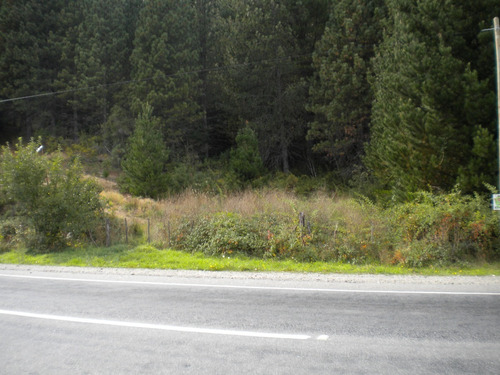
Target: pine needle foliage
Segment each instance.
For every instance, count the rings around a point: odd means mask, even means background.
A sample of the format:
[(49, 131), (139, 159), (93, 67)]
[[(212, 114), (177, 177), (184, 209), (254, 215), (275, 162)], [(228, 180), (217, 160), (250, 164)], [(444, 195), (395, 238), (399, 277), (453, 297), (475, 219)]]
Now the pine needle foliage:
[(129, 193), (133, 195), (151, 198), (159, 198), (166, 190), (166, 164), (168, 157), (168, 152), (164, 143), (159, 119), (153, 116), (153, 109), (151, 105), (145, 104), (136, 121), (134, 133), (130, 138), (128, 150), (122, 163), (123, 176), (120, 180), (120, 187), (122, 191)]

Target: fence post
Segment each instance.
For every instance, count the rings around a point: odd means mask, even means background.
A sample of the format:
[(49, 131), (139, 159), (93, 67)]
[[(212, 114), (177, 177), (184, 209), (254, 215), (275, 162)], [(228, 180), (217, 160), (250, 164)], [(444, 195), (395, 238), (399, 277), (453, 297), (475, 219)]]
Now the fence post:
[(171, 244), (171, 232), (170, 221), (167, 222), (168, 230), (168, 245), (170, 248)]
[(111, 235), (110, 231), (111, 231), (110, 225), (110, 221), (107, 217), (106, 219), (106, 247), (109, 247), (111, 244)]
[(305, 214), (302, 212), (300, 212), (299, 215), (299, 226), (304, 227), (306, 226), (305, 219)]
[(150, 242), (150, 220), (149, 217), (147, 221), (148, 225), (148, 229), (147, 227), (148, 233), (148, 238), (147, 240), (149, 244)]
[(302, 212), (300, 212), (299, 215), (299, 226), (307, 230), (307, 232), (310, 236), (311, 232), (311, 225), (310, 221), (307, 221), (306, 223), (306, 215)]
[(128, 229), (127, 218), (124, 219), (125, 230), (126, 244), (128, 244)]

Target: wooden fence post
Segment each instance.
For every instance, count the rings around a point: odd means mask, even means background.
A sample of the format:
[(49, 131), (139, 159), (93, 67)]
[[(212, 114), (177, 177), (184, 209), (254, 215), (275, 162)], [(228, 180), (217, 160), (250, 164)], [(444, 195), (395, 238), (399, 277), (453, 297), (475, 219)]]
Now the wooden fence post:
[(171, 244), (171, 232), (170, 221), (167, 222), (168, 230), (168, 245), (170, 248)]
[(305, 219), (305, 214), (302, 212), (300, 212), (299, 215), (299, 226), (304, 227), (306, 226)]
[(148, 229), (147, 227), (148, 233), (148, 238), (147, 240), (149, 244), (150, 242), (150, 220), (149, 217), (147, 222), (148, 224)]
[(110, 221), (107, 217), (106, 220), (106, 247), (109, 247), (111, 244), (111, 234)]
[(306, 217), (305, 213), (301, 212), (299, 214), (299, 226), (307, 230), (307, 233), (310, 235), (312, 233), (311, 229), (311, 225), (310, 221), (307, 221), (306, 223)]
[(128, 244), (128, 229), (127, 218), (124, 219), (125, 230), (126, 244)]

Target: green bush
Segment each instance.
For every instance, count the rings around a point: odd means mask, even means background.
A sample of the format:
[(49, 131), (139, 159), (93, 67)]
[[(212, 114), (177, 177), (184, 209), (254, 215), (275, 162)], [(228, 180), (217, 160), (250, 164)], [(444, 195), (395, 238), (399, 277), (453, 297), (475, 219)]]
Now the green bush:
[(57, 153), (51, 157), (37, 153), (36, 150), (41, 141), (36, 142), (32, 140), (25, 146), (20, 139), (13, 152), (7, 147), (3, 147), (0, 162), (0, 188), (9, 205), (12, 205), (16, 217), (23, 219), (23, 233), (27, 241), (27, 245), (36, 251), (56, 250), (82, 239), (95, 229), (103, 215), (103, 206), (99, 196), (100, 190), (93, 181), (82, 178), (82, 170), (77, 158), (65, 168), (62, 155)]
[[(265, 258), (292, 259), (300, 261), (334, 261), (355, 264), (362, 264), (375, 261), (385, 264), (400, 264), (407, 267), (423, 267), (433, 265), (446, 265), (481, 260), (491, 260), (498, 257), (498, 217), (490, 209), (487, 197), (462, 195), (458, 192), (439, 194), (422, 192), (414, 195), (411, 201), (384, 208), (361, 196), (356, 199), (343, 199), (333, 204), (330, 212), (309, 211), (305, 225), (299, 222), (299, 211), (291, 201), (291, 211), (266, 213), (250, 216), (244, 216), (232, 213), (221, 213), (191, 220), (182, 225), (176, 244), (181, 248), (203, 252), (210, 255), (227, 255), (236, 253)], [(306, 200), (296, 202), (302, 209), (309, 205)]]
[(391, 236), (395, 251), (395, 261), (413, 266), (422, 266), (434, 263), (450, 263), (472, 259), (491, 259), (498, 256), (498, 218), (489, 206), (488, 199), (481, 195), (469, 196), (454, 192), (447, 194), (434, 194), (426, 192), (420, 192), (415, 195), (412, 201), (394, 206), (386, 211), (387, 229)]
[[(452, 259), (450, 245), (448, 244), (441, 244), (424, 241), (420, 241), (416, 240), (408, 244), (400, 250), (398, 250), (398, 255), (399, 263), (402, 263), (406, 266), (414, 268), (426, 267), (432, 265), (444, 265), (449, 264)], [(459, 259), (454, 259), (452, 260), (456, 261)]]
[(9, 250), (14, 247), (17, 239), (17, 235), (19, 231), (19, 223), (15, 222), (15, 220), (8, 218), (0, 221), (0, 253)]
[(239, 215), (232, 213), (219, 213), (211, 217), (207, 217), (199, 219), (195, 222), (186, 222), (181, 227), (177, 236), (177, 242), (181, 247), (195, 251), (200, 251), (208, 255), (218, 255), (229, 256), (234, 253), (256, 256), (263, 256), (266, 249), (266, 242), (255, 220), (246, 220)]
[(263, 175), (264, 171), (264, 166), (259, 152), (257, 136), (248, 124), (244, 128), (240, 129), (236, 137), (237, 148), (231, 150), (229, 163), (231, 171), (234, 172), (243, 183), (253, 180)]
[(244, 217), (238, 214), (225, 212), (186, 222), (180, 227), (175, 241), (178, 248), (194, 251), (200, 251), (208, 255), (215, 255), (230, 256), (230, 254), (240, 254), (262, 258), (294, 259), (300, 261), (313, 261), (325, 259), (319, 253), (318, 249), (324, 239), (316, 228), (303, 227), (299, 225), (298, 220), (284, 216), (261, 215), (250, 217)]
[(298, 196), (307, 197), (318, 191), (323, 191), (327, 190), (327, 184), (324, 178), (313, 177), (305, 175), (296, 176), (292, 173), (285, 174), (281, 172), (277, 172), (268, 182), (269, 186), (276, 189), (284, 190), (295, 193)]
[(172, 195), (180, 193), (187, 190), (198, 192), (213, 194), (225, 194), (225, 193), (239, 190), (241, 186), (237, 176), (232, 171), (225, 171), (221, 164), (223, 164), (211, 161), (201, 162), (195, 158), (187, 157), (185, 160), (169, 165), (168, 186), (168, 192)]

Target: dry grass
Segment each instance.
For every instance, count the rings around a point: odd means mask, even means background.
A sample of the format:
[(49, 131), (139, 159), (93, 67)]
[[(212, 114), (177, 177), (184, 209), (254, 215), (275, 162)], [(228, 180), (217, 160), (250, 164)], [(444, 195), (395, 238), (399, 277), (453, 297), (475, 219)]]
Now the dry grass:
[[(362, 198), (357, 199), (347, 196), (333, 196), (323, 192), (318, 192), (305, 198), (286, 191), (269, 189), (251, 190), (224, 195), (216, 195), (191, 191), (158, 201), (134, 197), (118, 192), (115, 184), (104, 181), (102, 196), (109, 202), (108, 211), (114, 218), (114, 243), (123, 243), (125, 238), (124, 223), (127, 218), (129, 239), (143, 242), (146, 237), (156, 245), (166, 247), (170, 245), (183, 246), (183, 235), (188, 232), (190, 240), (199, 226), (214, 219), (214, 214), (222, 212), (234, 213), (240, 216), (244, 224), (256, 229), (260, 234), (261, 239), (269, 241), (269, 251), (276, 251), (278, 255), (301, 255), (297, 251), (302, 251), (305, 259), (332, 260), (346, 262), (363, 262), (368, 259), (374, 259), (386, 264), (403, 263), (412, 256), (416, 259), (413, 263), (418, 264), (422, 246), (427, 246), (427, 242), (419, 241), (415, 248), (414, 254), (407, 250), (408, 256), (399, 261), (396, 256), (401, 249), (410, 249), (411, 243), (397, 231), (399, 223), (393, 223), (393, 212), (374, 205)], [(298, 229), (300, 212), (306, 215), (306, 229)], [(404, 213), (403, 218), (407, 221), (406, 225), (416, 225), (410, 214)], [(449, 247), (447, 241), (441, 239), (443, 252)], [(431, 243), (427, 248), (435, 252), (436, 246)], [(476, 225), (487, 228), (482, 221)], [(430, 232), (424, 219), (425, 231)], [(414, 213), (423, 216), (427, 211)], [(222, 230), (220, 236), (226, 236)], [(104, 179), (97, 179), (100, 183)]]
[(360, 215), (349, 199), (345, 198), (334, 198), (324, 193), (319, 193), (307, 199), (300, 198), (289, 192), (274, 190), (267, 190), (255, 191), (249, 190), (224, 196), (188, 191), (173, 197), (157, 201), (151, 199), (139, 198), (120, 193), (111, 185), (111, 189), (104, 187), (104, 191), (100, 195), (110, 203), (110, 212), (119, 217), (163, 218), (167, 217), (171, 219), (200, 217), (220, 212), (233, 212), (245, 217), (250, 217), (265, 214), (277, 214), (292, 215), (304, 212), (309, 215), (313, 215), (317, 220), (331, 220), (334, 216), (350, 217), (354, 218)]
[(86, 175), (83, 177), (87, 178), (91, 178), (97, 182), (105, 191), (118, 191), (117, 182), (109, 179), (102, 178), (95, 176)]
[(300, 211), (305, 213), (307, 220), (324, 228), (328, 227), (333, 231), (336, 226), (341, 225), (353, 231), (358, 230), (369, 225), (360, 205), (346, 197), (333, 197), (325, 193), (318, 193), (307, 198), (299, 197), (290, 192), (278, 190), (249, 190), (223, 196), (191, 191), (186, 191), (179, 195), (158, 201), (130, 196), (119, 192), (115, 183), (101, 178), (96, 178), (103, 188), (102, 196), (108, 203), (108, 212), (120, 221), (125, 218), (129, 224), (129, 230), (134, 225), (140, 228), (137, 232), (142, 233), (146, 238), (148, 218), (150, 222), (149, 232), (151, 241), (167, 245), (182, 222), (212, 215), (219, 212), (232, 212), (247, 218), (264, 215), (271, 215), (285, 218), (289, 220), (297, 220)]

